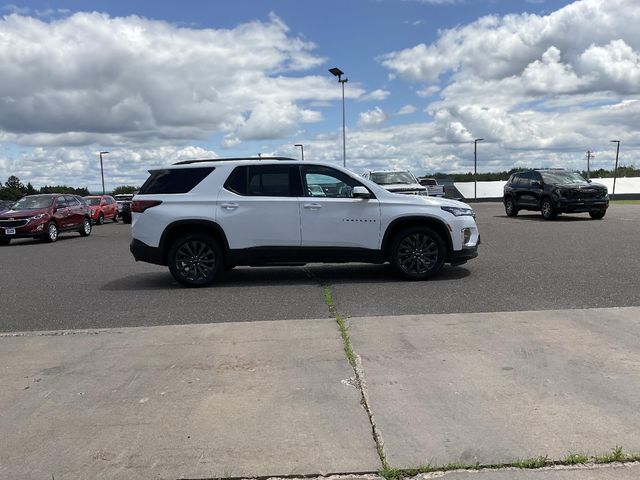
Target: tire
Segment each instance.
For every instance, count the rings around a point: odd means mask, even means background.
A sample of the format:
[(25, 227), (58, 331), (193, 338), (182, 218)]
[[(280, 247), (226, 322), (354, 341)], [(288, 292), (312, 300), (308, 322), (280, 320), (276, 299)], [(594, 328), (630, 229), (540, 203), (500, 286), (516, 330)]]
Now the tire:
[(113, 220), (114, 223), (117, 223), (118, 221), (118, 215), (116, 215), (118, 214), (114, 215)]
[(5, 246), (10, 244), (11, 240), (11, 238), (0, 238), (0, 246)]
[(79, 232), (82, 237), (86, 237), (90, 235), (92, 230), (92, 223), (90, 218), (84, 218), (80, 228)]
[(104, 225), (105, 221), (104, 218), (104, 214), (101, 212), (98, 217), (97, 222), (100, 225)]
[(599, 210), (594, 210), (589, 212), (590, 217), (597, 220), (601, 219), (605, 216), (606, 212), (606, 209), (601, 209)]
[(542, 217), (546, 220), (551, 220), (557, 218), (557, 213), (553, 205), (552, 201), (548, 198), (544, 198), (541, 203), (541, 211)]
[(210, 285), (219, 278), (224, 268), (224, 261), (221, 249), (216, 241), (208, 235), (193, 233), (184, 235), (173, 242), (168, 253), (168, 264), (170, 272), (176, 281), (187, 287), (202, 287)]
[(508, 217), (516, 217), (519, 212), (519, 211), (515, 205), (515, 204), (512, 197), (508, 197), (504, 200), (505, 212)]
[(416, 226), (402, 230), (396, 235), (391, 245), (390, 256), (390, 263), (403, 278), (410, 280), (422, 280), (432, 277), (440, 271), (447, 255), (445, 243), (439, 234), (427, 227)]
[(49, 222), (46, 228), (46, 232), (43, 238), (45, 242), (52, 243), (56, 242), (58, 240), (59, 234), (59, 230), (57, 224), (54, 222)]
[(124, 224), (130, 224), (132, 223), (132, 219), (131, 214), (125, 214), (122, 216), (122, 220)]

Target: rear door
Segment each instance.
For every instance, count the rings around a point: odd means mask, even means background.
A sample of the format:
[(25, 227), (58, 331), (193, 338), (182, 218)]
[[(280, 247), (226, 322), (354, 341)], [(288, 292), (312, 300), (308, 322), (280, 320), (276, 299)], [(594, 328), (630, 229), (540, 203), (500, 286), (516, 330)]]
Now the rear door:
[(530, 188), (531, 186), (531, 172), (523, 172), (519, 174), (519, 179), (517, 185), (517, 190), (519, 199), (518, 202), (519, 206), (528, 207), (526, 208), (532, 207), (535, 205)]
[(302, 247), (341, 247), (375, 249), (379, 248), (381, 210), (379, 202), (375, 197), (370, 199), (352, 198), (353, 186), (365, 186), (354, 178), (341, 171), (325, 166), (304, 165), (300, 167), (302, 173), (303, 191), (305, 195), (301, 200)]
[(64, 229), (68, 228), (69, 222), (69, 209), (66, 201), (64, 196), (60, 195), (55, 199), (54, 210), (54, 217), (58, 225), (59, 229)]
[(78, 226), (82, 223), (83, 217), (82, 207), (79, 201), (74, 197), (69, 195), (65, 195), (65, 199), (67, 203), (68, 207), (68, 227), (71, 228), (75, 226)]
[(301, 240), (299, 197), (301, 193), (299, 174), (296, 166), (284, 164), (238, 166), (231, 173), (218, 197), (216, 219), (225, 232), (231, 249), (244, 249), (258, 247), (299, 247)]

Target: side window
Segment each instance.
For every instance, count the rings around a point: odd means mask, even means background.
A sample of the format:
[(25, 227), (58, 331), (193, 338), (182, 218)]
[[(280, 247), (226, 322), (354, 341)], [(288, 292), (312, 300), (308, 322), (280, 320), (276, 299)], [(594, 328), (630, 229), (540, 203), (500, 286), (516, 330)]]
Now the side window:
[(249, 196), (265, 196), (288, 197), (293, 196), (292, 191), (290, 177), (290, 167), (287, 165), (267, 165), (263, 166), (248, 166), (247, 190)]
[(538, 182), (538, 187), (541, 187), (543, 182), (542, 179), (541, 174), (538, 172), (534, 172), (531, 172), (531, 181), (534, 182)]
[(519, 188), (520, 187), (528, 188), (530, 186), (531, 172), (524, 172), (520, 174), (520, 178), (518, 184)]
[(245, 196), (247, 195), (247, 173), (248, 167), (244, 166), (240, 166), (235, 168), (230, 175), (224, 185), (224, 188), (234, 193)]
[(353, 186), (362, 186), (362, 184), (353, 178), (339, 171), (329, 167), (319, 166), (303, 166), (302, 168), (305, 187), (305, 195), (313, 197), (352, 198)]
[(55, 203), (56, 208), (67, 208), (67, 204), (63, 196), (59, 196), (56, 200), (56, 205)]
[(69, 207), (75, 208), (79, 206), (79, 202), (73, 197), (71, 196), (65, 196), (66, 201)]

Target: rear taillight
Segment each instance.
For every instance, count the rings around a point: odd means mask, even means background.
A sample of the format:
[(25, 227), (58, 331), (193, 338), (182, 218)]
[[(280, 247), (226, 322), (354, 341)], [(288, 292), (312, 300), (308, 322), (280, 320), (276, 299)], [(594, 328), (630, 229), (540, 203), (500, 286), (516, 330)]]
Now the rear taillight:
[(158, 200), (138, 200), (132, 202), (131, 207), (131, 212), (141, 213), (148, 209), (161, 204), (163, 202)]

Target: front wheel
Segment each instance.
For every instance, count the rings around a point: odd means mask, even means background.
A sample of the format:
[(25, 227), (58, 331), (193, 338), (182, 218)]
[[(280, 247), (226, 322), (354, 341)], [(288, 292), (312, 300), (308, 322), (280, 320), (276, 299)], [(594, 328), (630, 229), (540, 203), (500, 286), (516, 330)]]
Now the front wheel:
[(589, 214), (592, 219), (601, 219), (605, 216), (606, 212), (606, 209), (602, 209), (598, 210), (590, 211)]
[(221, 249), (215, 240), (209, 236), (201, 234), (187, 234), (177, 239), (170, 247), (168, 257), (168, 265), (171, 273), (175, 280), (187, 287), (201, 287), (209, 285), (218, 279), (224, 267), (224, 262)]
[(113, 220), (114, 223), (117, 223), (118, 221), (118, 215), (116, 215), (118, 214), (114, 215)]
[(541, 211), (542, 215), (545, 220), (551, 220), (557, 217), (557, 213), (550, 199), (546, 198), (542, 202), (541, 207)]
[(80, 228), (79, 232), (82, 237), (86, 237), (90, 235), (92, 230), (92, 223), (90, 219), (88, 218), (84, 218)]
[(44, 241), (51, 243), (58, 241), (59, 231), (56, 223), (52, 222), (50, 222), (47, 226), (47, 231), (44, 237)]
[(103, 225), (105, 220), (104, 219), (104, 214), (100, 212), (97, 222), (99, 225)]
[(427, 227), (413, 227), (401, 231), (396, 235), (391, 247), (390, 262), (400, 275), (409, 280), (421, 280), (426, 279), (438, 273), (443, 266), (446, 256), (446, 246), (439, 234)]
[(511, 197), (507, 197), (504, 203), (506, 215), (510, 217), (516, 217), (518, 213), (518, 209), (517, 209), (513, 200)]

